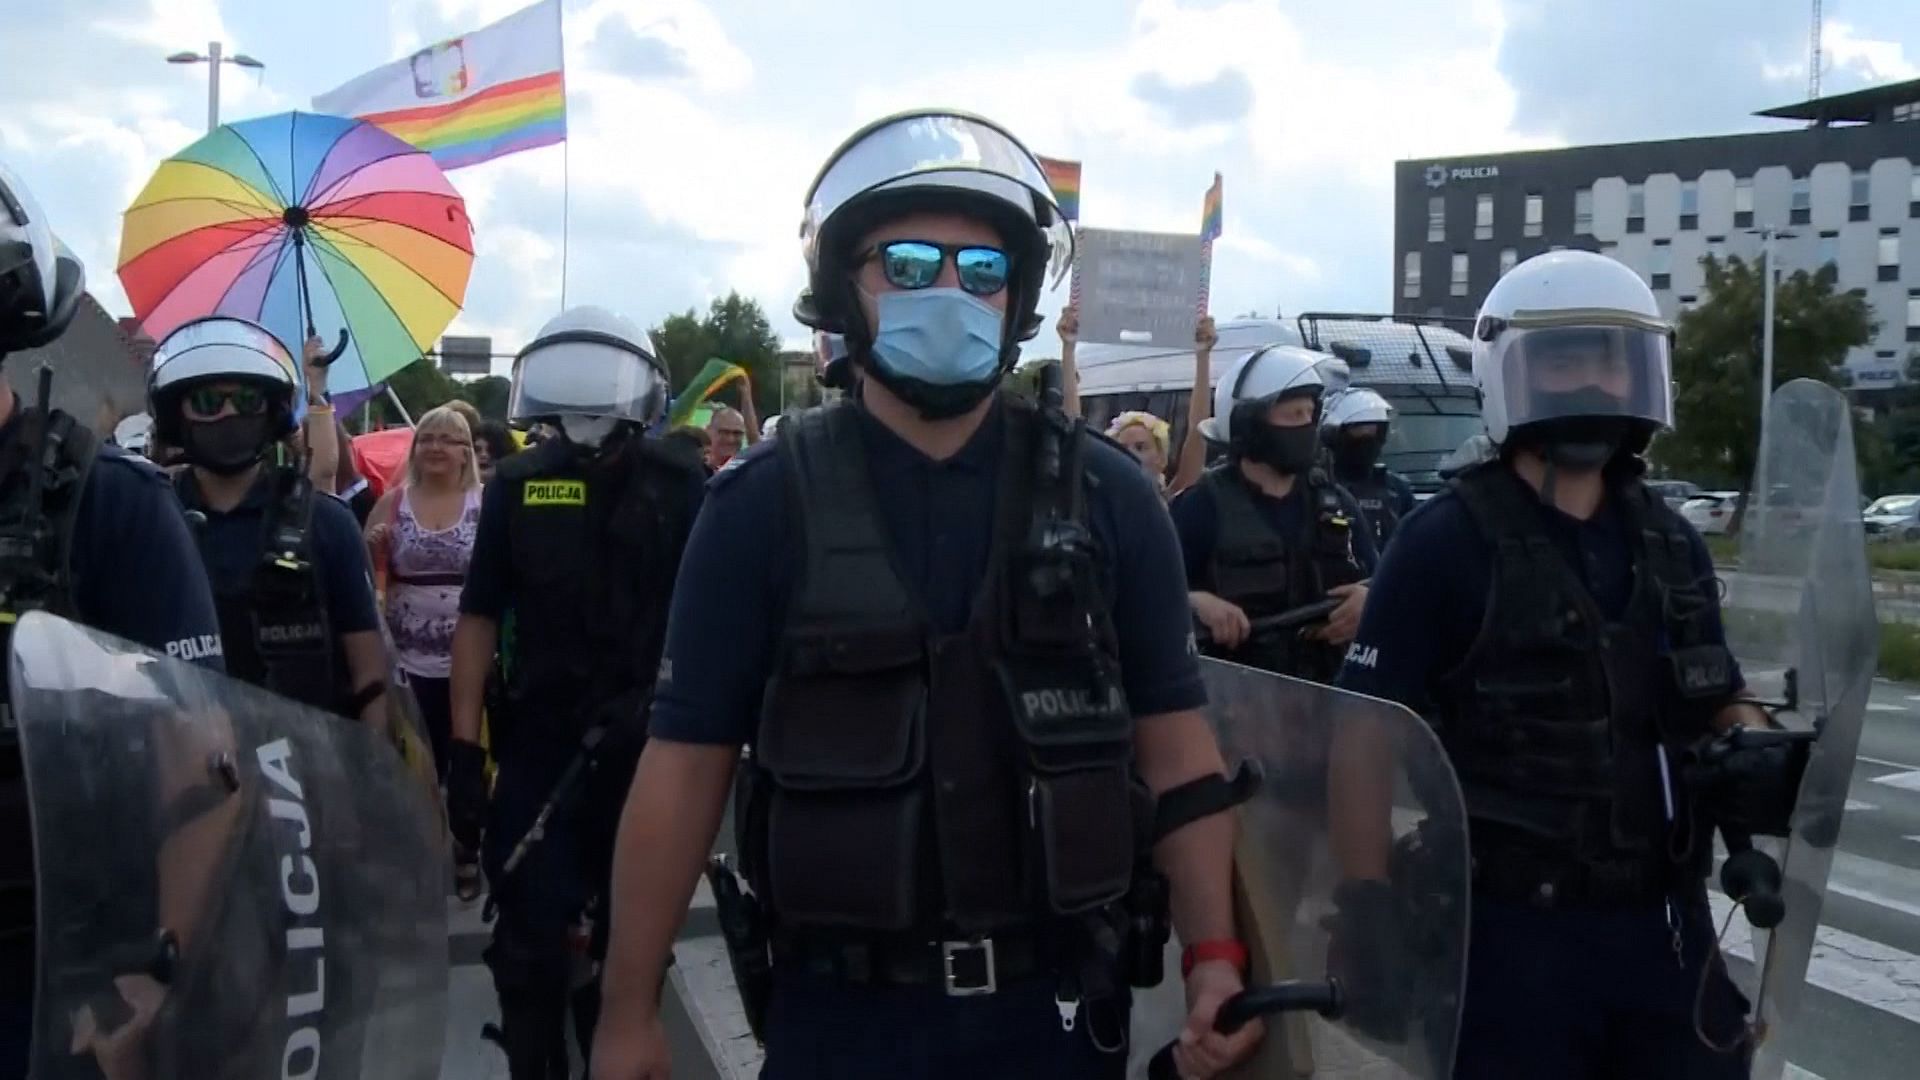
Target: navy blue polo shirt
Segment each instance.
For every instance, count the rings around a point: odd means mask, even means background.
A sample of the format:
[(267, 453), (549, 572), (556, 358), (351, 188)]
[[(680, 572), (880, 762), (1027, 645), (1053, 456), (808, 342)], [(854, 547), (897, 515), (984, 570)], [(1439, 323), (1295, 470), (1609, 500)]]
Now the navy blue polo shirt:
[[(380, 625), (364, 540), (352, 510), (335, 496), (314, 494), (309, 529), (309, 557), (315, 565), (331, 629), (336, 636), (378, 629)], [(265, 548), (266, 515), (270, 500), (269, 485), (256, 484), (233, 510), (223, 512), (199, 505), (207, 520), (200, 528), (200, 551), (216, 591), (247, 589)]]
[[(737, 745), (752, 740), (802, 554), (783, 467), (774, 460), (779, 440), (766, 440), (737, 457), (710, 482), (707, 501), (693, 531), (675, 590), (662, 674), (651, 720), (651, 734), (680, 742)], [(1088, 513), (1115, 625), (1125, 694), (1136, 717), (1200, 708), (1206, 695), (1191, 646), (1188, 598), (1177, 568), (1178, 543), (1154, 485), (1129, 453), (1099, 440), (1087, 441)], [(931, 460), (862, 410), (859, 427), (895, 567), (940, 634), (964, 629), (987, 571), (992, 546), (999, 470), (1005, 451), (1003, 410), (998, 406), (959, 452), (945, 461)]]
[[(483, 490), (475, 540), (459, 604), (460, 612), (500, 621), (511, 606), (517, 587), (514, 573), (510, 523), (518, 485), (509, 482), (487, 484)], [(705, 494), (704, 473), (689, 469), (687, 497), (690, 514), (699, 512)], [(577, 468), (566, 472), (568, 476), (582, 475)], [(539, 452), (531, 447), (527, 452)]]
[[(1210, 484), (1199, 482), (1172, 500), (1170, 511), (1179, 538), (1189, 590), (1213, 592), (1212, 562), (1218, 541), (1217, 501)], [(1257, 491), (1253, 493), (1254, 505), (1269, 526), (1289, 542), (1303, 534), (1305, 515), (1311, 512), (1304, 483), (1297, 482), (1288, 496), (1278, 499)], [(1373, 573), (1378, 558), (1370, 528), (1359, 527), (1365, 518), (1357, 502), (1343, 486), (1336, 489), (1343, 512), (1355, 526), (1350, 531), (1354, 558), (1364, 576)]]
[[(1450, 488), (1427, 500), (1402, 520), (1375, 573), (1360, 626), (1335, 685), (1342, 689), (1400, 702), (1417, 712), (1430, 714), (1435, 706), (1431, 688), (1463, 662), (1482, 629), (1493, 582), (1494, 545), (1479, 532), (1464, 501)], [(1632, 550), (1626, 517), (1609, 498), (1584, 522), (1535, 500), (1531, 505), (1550, 539), (1609, 620), (1624, 615), (1633, 591)], [(1710, 554), (1696, 531), (1687, 526), (1692, 568), (1698, 579), (1715, 577)], [(1725, 642), (1716, 586), (1705, 590), (1713, 606), (1707, 633), (1712, 642)]]

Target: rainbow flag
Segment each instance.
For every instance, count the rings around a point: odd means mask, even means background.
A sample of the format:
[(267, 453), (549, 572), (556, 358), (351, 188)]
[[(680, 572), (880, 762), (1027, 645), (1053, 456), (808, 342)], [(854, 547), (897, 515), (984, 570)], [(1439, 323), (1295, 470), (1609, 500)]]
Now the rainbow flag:
[(1223, 182), (1221, 173), (1215, 172), (1212, 184), (1205, 194), (1203, 205), (1203, 217), (1201, 229), (1201, 239), (1205, 242), (1210, 242), (1220, 237), (1223, 231)]
[(566, 106), (560, 0), (544, 0), (479, 30), (429, 46), (359, 77), (313, 100), (315, 111), (367, 120), (429, 153), (443, 169), (461, 168), (523, 150), (559, 143), (566, 138)]
[(1038, 157), (1048, 183), (1059, 206), (1064, 219), (1070, 222), (1078, 221), (1082, 163), (1042, 157)]

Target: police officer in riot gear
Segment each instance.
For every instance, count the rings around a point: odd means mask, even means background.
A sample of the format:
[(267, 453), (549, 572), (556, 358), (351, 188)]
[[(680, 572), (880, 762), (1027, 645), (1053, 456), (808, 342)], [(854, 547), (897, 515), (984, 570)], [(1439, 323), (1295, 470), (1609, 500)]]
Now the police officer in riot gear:
[[(579, 306), (551, 320), (515, 360), (509, 414), (514, 424), (553, 423), (560, 434), (501, 462), (485, 492), (453, 645), (450, 817), (457, 845), (480, 854), (499, 914), (486, 956), (501, 1004), (500, 1042), (514, 1080), (556, 1080), (567, 1076), (566, 1021), (571, 1006), (581, 1046), (589, 1046), (598, 1009), (598, 976), (580, 980), (575, 973), (605, 952), (604, 899), (615, 825), (644, 738), (646, 714), (665, 634), (669, 596), (702, 494), (703, 472), (690, 456), (644, 434), (665, 412), (669, 377), (640, 329), (623, 317), (598, 308)], [(499, 771), (489, 803), (478, 742), (481, 710), (504, 619), (511, 612), (514, 641), (503, 704), (489, 710), (491, 747)], [(590, 957), (576, 957), (573, 944), (588, 937)]]
[[(20, 614), (48, 610), (177, 658), (220, 670), (223, 652), (211, 592), (178, 503), (160, 470), (136, 455), (99, 443), (85, 426), (46, 405), (49, 371), (39, 374), (38, 405), (24, 404), (8, 379), (19, 371), (0, 368), (0, 655)], [(20, 752), (4, 688), (10, 666), (0, 666), (0, 706), (9, 712), (0, 728), (0, 1078), (25, 1076), (34, 990), (34, 867)], [(66, 330), (85, 291), (83, 266), (56, 240), (36, 201), (14, 175), (0, 165), (0, 358), (52, 342)]]
[[(1199, 483), (1175, 499), (1170, 508), (1181, 542), (1194, 618), (1205, 632), (1209, 654), (1278, 673), (1326, 682), (1336, 672), (1342, 650), (1357, 626), (1375, 556), (1374, 540), (1358, 504), (1319, 464), (1323, 353), (1278, 344), (1249, 355), (1224, 373), (1215, 390), (1214, 416), (1201, 424), (1204, 436), (1229, 448), (1226, 461), (1207, 470)], [(1290, 614), (1332, 599), (1339, 603), (1325, 619), (1296, 626)]]
[(174, 488), (195, 526), (199, 547), (215, 592), (230, 674), (295, 701), (345, 717), (384, 723), (390, 664), (379, 626), (365, 550), (354, 514), (339, 500), (317, 494), (300, 464), (271, 465), (266, 458), (297, 429), (309, 403), (300, 366), (280, 340), (255, 322), (215, 315), (183, 324), (157, 345), (148, 390), (155, 439), (180, 448), (187, 467), (174, 475)]
[(1430, 718), (1451, 758), (1466, 798), (1474, 869), (1469, 968), (1457, 1077), (1510, 1077), (1520, 1061), (1528, 1075), (1633, 1078), (1745, 1077), (1743, 1056), (1709, 1049), (1695, 1028), (1719, 1040), (1738, 1027), (1744, 1005), (1719, 961), (1705, 893), (1715, 819), (1784, 814), (1786, 808), (1723, 804), (1695, 789), (1682, 766), (1689, 748), (1730, 725), (1766, 726), (1766, 714), (1739, 698), (1743, 682), (1724, 641), (1714, 569), (1700, 536), (1639, 481), (1650, 436), (1671, 424), (1670, 328), (1635, 272), (1600, 254), (1566, 251), (1534, 257), (1505, 275), (1489, 294), (1476, 324), (1474, 368), (1496, 457), (1470, 466), (1403, 521), (1379, 568), (1361, 627), (1338, 680), (1341, 688), (1400, 701)]
[(1231, 821), (1209, 810), (1157, 840), (1146, 791), (1225, 789), (1188, 638), (1173, 535), (1151, 485), (1131, 456), (1064, 417), (995, 391), (1032, 333), (1050, 254), (1064, 254), (1067, 236), (1037, 160), (1000, 127), (974, 116), (934, 111), (896, 115), (858, 131), (830, 159), (809, 191), (803, 236), (811, 283), (796, 316), (847, 340), (858, 396), (786, 418), (779, 435), (715, 477), (677, 588), (650, 741), (625, 812), (616, 869), (607, 1009), (594, 1057), (600, 1080), (663, 1078), (669, 1066), (658, 1006), (667, 951), (723, 811), (743, 742), (754, 747), (735, 812), (744, 868), (770, 932), (736, 961), (772, 971), (766, 985), (742, 987), (767, 1047), (766, 1077), (1118, 1077), (1124, 1070), (1128, 983), (1160, 978), (1120, 952), (1156, 954), (1164, 939), (1166, 877), (1171, 877), (1172, 918), (1188, 948), (1189, 1036), (1179, 1051), (1187, 1075), (1210, 1076), (1247, 1050), (1257, 1032), (1222, 1037), (1210, 1029), (1217, 1006), (1240, 988), (1246, 952), (1236, 941), (1229, 898)]
[(1415, 506), (1413, 488), (1403, 477), (1388, 470), (1379, 460), (1390, 434), (1394, 408), (1376, 392), (1365, 388), (1354, 388), (1334, 394), (1326, 406), (1321, 433), (1333, 460), (1332, 477), (1353, 496), (1367, 521), (1376, 550), (1384, 550), (1399, 520)]

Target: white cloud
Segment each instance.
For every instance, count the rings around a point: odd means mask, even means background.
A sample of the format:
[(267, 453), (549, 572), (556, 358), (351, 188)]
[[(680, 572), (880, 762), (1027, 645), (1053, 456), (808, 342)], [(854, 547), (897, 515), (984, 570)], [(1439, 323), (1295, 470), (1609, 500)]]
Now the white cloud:
[(1865, 37), (1849, 23), (1829, 19), (1823, 26), (1822, 47), (1831, 68), (1849, 68), (1864, 81), (1869, 83), (1890, 82), (1920, 78), (1920, 65), (1909, 59), (1902, 42)]

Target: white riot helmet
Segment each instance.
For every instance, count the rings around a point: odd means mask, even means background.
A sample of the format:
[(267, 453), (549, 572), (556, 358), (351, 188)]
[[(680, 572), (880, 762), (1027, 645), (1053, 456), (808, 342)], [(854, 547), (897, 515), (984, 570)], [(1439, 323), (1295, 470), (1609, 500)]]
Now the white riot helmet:
[(149, 445), (153, 419), (147, 414), (141, 413), (124, 417), (115, 427), (112, 434), (112, 443), (132, 453), (145, 454)]
[(1662, 317), (1651, 290), (1634, 271), (1612, 258), (1592, 252), (1556, 251), (1526, 260), (1500, 279), (1482, 305), (1474, 331), (1473, 372), (1483, 396), (1485, 422), (1492, 442), (1499, 446), (1522, 440), (1544, 446), (1562, 465), (1602, 465), (1623, 445), (1637, 453), (1654, 432), (1672, 425), (1671, 325)]
[(84, 290), (84, 270), (79, 260), (56, 239), (46, 218), (28, 190), (4, 165), (0, 165), (0, 355), (40, 347), (58, 338), (71, 321)]
[[(1393, 407), (1377, 392), (1364, 388), (1353, 388), (1334, 394), (1327, 400), (1322, 421), (1322, 439), (1331, 452), (1339, 475), (1360, 480), (1373, 471), (1383, 453), (1394, 413)], [(1376, 426), (1379, 431), (1348, 430)]]
[[(891, 390), (929, 416), (956, 415), (984, 398), (1018, 359), (1019, 343), (1033, 336), (1042, 322), (1037, 310), (1050, 263), (1055, 267), (1055, 284), (1071, 262), (1072, 237), (1037, 158), (1005, 129), (979, 116), (947, 110), (920, 110), (884, 118), (856, 132), (831, 155), (808, 190), (800, 237), (810, 279), (793, 310), (797, 320), (818, 330), (846, 334), (850, 356)], [(1001, 319), (998, 368), (988, 377), (944, 384), (871, 362), (875, 328), (868, 326), (853, 279), (871, 253), (854, 250), (866, 233), (892, 219), (923, 211), (953, 211), (988, 221), (999, 233), (1008, 261), (1006, 315)]]
[(621, 422), (649, 425), (664, 415), (669, 389), (669, 374), (648, 346), (647, 336), (628, 319), (596, 306), (572, 307), (546, 324), (514, 360), (508, 419), (519, 426), (545, 421), (556, 422), (571, 443), (596, 448)]
[(1354, 388), (1336, 394), (1327, 401), (1322, 424), (1323, 428), (1335, 430), (1350, 426), (1368, 424), (1391, 424), (1394, 408), (1377, 392), (1364, 388)]
[[(1324, 385), (1319, 364), (1326, 355), (1297, 346), (1275, 345), (1255, 352), (1230, 367), (1215, 388), (1214, 415), (1200, 425), (1203, 436), (1226, 445), (1231, 459), (1257, 461), (1285, 474), (1301, 474), (1311, 467), (1319, 448), (1318, 419)], [(1314, 420), (1298, 427), (1280, 427), (1267, 422), (1266, 414), (1274, 403), (1294, 397), (1310, 398), (1314, 404)]]
[[(251, 467), (275, 443), (295, 432), (304, 416), (306, 400), (304, 374), (281, 339), (254, 322), (235, 317), (209, 316), (180, 325), (156, 345), (148, 387), (148, 412), (154, 419), (152, 434), (171, 447), (180, 447), (189, 463), (227, 476)], [(189, 425), (182, 409), (189, 403), (201, 418)], [(214, 384), (231, 384), (235, 389), (223, 392)]]
[(1255, 408), (1262, 409), (1283, 397), (1311, 395), (1318, 400), (1325, 388), (1319, 364), (1326, 359), (1325, 355), (1298, 346), (1274, 345), (1253, 353), (1232, 365), (1220, 378), (1214, 390), (1213, 416), (1201, 423), (1201, 432), (1206, 438), (1221, 444), (1233, 444), (1241, 418), (1257, 415)]

